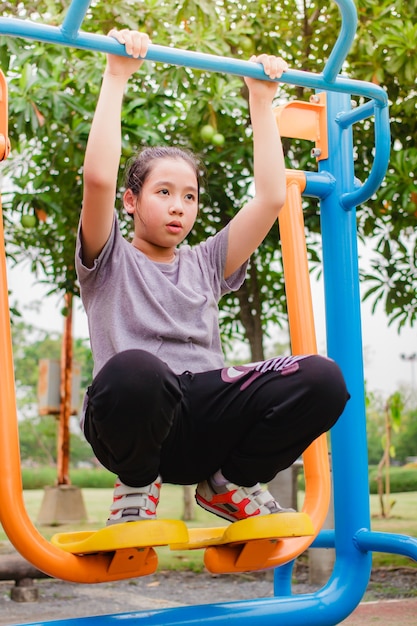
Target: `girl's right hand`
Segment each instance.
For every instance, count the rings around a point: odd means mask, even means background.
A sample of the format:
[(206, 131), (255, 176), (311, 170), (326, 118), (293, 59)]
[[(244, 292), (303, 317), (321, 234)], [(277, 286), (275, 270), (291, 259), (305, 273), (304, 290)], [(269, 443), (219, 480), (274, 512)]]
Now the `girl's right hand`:
[(132, 56), (128, 57), (110, 54), (107, 55), (107, 67), (106, 71), (111, 74), (118, 76), (129, 77), (139, 69), (143, 63), (147, 53), (150, 40), (147, 34), (127, 29), (118, 30), (114, 28), (107, 35), (114, 38), (120, 43), (124, 45), (127, 54)]

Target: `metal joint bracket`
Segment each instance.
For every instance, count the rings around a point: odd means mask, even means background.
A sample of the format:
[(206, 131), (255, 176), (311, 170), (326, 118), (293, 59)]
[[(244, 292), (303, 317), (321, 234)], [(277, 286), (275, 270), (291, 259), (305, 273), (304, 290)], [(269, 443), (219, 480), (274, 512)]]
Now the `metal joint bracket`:
[(281, 135), (286, 137), (309, 140), (315, 142), (315, 146), (312, 150), (312, 156), (316, 157), (317, 161), (328, 158), (328, 143), (327, 120), (326, 95), (325, 91), (310, 97), (310, 102), (300, 101), (296, 100), (275, 108), (274, 113)]

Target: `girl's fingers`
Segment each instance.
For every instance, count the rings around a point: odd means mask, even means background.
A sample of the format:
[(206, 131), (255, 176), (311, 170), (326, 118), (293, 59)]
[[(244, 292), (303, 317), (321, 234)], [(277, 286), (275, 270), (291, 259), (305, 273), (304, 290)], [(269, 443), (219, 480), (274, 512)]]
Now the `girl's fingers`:
[(127, 54), (135, 58), (144, 58), (147, 52), (150, 40), (147, 34), (138, 31), (134, 31), (127, 29), (118, 30), (114, 28), (107, 34), (116, 39), (119, 43), (124, 44)]
[(262, 54), (257, 56), (253, 56), (250, 60), (254, 62), (261, 63), (263, 66), (264, 71), (266, 75), (273, 79), (278, 78), (288, 69), (288, 65), (286, 61), (280, 57), (277, 57), (273, 55)]
[(125, 31), (116, 29), (117, 28), (112, 28), (107, 35), (114, 38), (120, 43), (125, 43), (124, 34)]
[(131, 31), (131, 38), (133, 51), (132, 54), (135, 58), (139, 57), (144, 58), (146, 55), (150, 41), (149, 36), (145, 33), (135, 31)]

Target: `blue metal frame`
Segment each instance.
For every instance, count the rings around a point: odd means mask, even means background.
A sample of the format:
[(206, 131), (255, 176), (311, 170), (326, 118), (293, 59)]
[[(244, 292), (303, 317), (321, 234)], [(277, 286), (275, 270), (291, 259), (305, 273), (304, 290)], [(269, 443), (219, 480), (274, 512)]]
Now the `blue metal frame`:
[[(417, 539), (408, 536), (371, 532), (370, 526), (369, 496), (359, 282), (355, 207), (370, 198), (381, 184), (389, 162), (390, 139), (387, 94), (378, 85), (342, 77), (339, 73), (353, 41), (357, 24), (356, 10), (352, 0), (336, 0), (342, 17), (341, 31), (322, 74), (290, 70), (282, 76), (281, 82), (327, 92), (329, 157), (319, 162), (319, 172), (306, 172), (305, 195), (320, 199), (321, 212), (328, 354), (341, 365), (352, 397), (342, 417), (331, 431), (334, 491), (335, 530), (321, 532), (314, 543), (313, 547), (335, 547), (336, 556), (334, 571), (327, 584), (315, 594), (291, 595), (292, 562), (275, 571), (275, 598), (186, 607), (48, 622), (49, 626), (129, 623), (134, 624), (145, 623), (168, 626), (176, 624), (199, 625), (203, 619), (213, 624), (242, 624), (243, 620), (260, 626), (276, 624), (331, 626), (345, 619), (356, 607), (366, 590), (371, 570), (371, 554), (374, 550), (402, 554), (417, 560)], [(51, 27), (11, 18), (0, 18), (0, 33), (96, 51), (125, 54), (123, 47), (111, 38), (82, 32), (80, 29), (91, 0), (73, 0), (61, 27)], [(267, 79), (259, 65), (239, 60), (151, 45), (147, 57), (151, 61), (187, 66), (199, 69)], [(369, 117), (374, 117), (375, 139), (374, 161), (368, 179), (361, 185), (354, 176), (352, 128), (355, 123)], [(351, 96), (363, 96), (367, 101), (356, 109), (351, 108)]]

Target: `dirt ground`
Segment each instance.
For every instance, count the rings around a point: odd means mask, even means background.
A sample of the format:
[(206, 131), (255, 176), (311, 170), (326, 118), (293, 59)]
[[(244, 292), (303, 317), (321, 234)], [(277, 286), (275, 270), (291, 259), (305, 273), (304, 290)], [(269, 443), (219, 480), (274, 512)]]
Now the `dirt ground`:
[[(180, 572), (159, 572), (151, 576), (124, 581), (94, 585), (81, 585), (50, 579), (37, 580), (34, 584), (38, 600), (30, 602), (16, 602), (11, 599), (11, 593), (14, 583), (10, 581), (0, 582), (0, 626), (11, 626), (17, 624), (30, 624), (54, 620), (155, 609), (187, 605), (202, 604), (268, 597), (273, 597), (272, 573), (255, 573), (238, 575), (213, 575), (206, 573)], [(409, 568), (379, 569), (372, 572), (371, 580), (364, 598), (367, 604), (362, 604), (353, 615), (342, 623), (348, 626), (371, 624), (380, 624), (385, 626), (408, 625), (417, 625), (417, 569)], [(306, 593), (318, 589), (308, 583), (308, 567), (296, 564), (294, 575), (297, 582), (293, 587), (293, 593)], [(382, 601), (387, 601), (380, 622), (375, 616), (382, 605)], [(399, 609), (403, 609), (401, 617), (396, 621)]]

